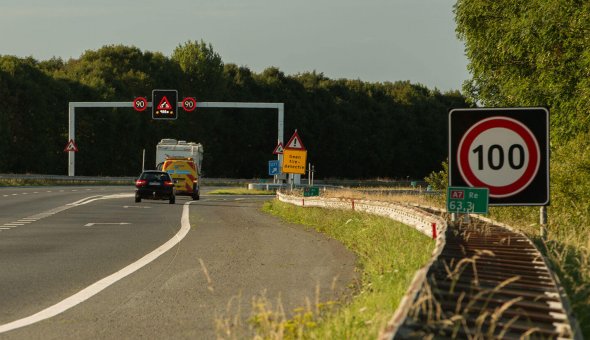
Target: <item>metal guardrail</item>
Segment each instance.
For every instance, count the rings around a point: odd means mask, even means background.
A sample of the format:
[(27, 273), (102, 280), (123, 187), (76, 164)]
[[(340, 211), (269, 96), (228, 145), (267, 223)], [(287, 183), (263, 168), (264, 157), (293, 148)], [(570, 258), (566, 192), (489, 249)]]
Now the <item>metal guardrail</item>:
[(75, 176), (57, 175), (35, 174), (0, 174), (0, 179), (10, 179), (33, 180), (40, 180), (72, 182), (127, 182), (132, 183), (135, 179), (135, 177), (111, 177), (89, 176)]
[[(500, 338), (505, 339), (542, 338), (581, 339), (582, 335), (567, 298), (557, 278), (549, 268), (547, 261), (526, 236), (511, 227), (473, 215), (470, 220), (447, 226), (438, 235), (436, 248), (429, 263), (418, 271), (394, 315), (381, 335), (379, 339), (465, 338)], [(428, 228), (419, 221), (440, 215), (441, 209), (415, 206), (411, 208), (398, 204), (357, 200), (328, 198), (287, 196), (278, 193), (279, 199), (297, 205), (359, 210), (386, 216), (412, 226), (428, 235)]]

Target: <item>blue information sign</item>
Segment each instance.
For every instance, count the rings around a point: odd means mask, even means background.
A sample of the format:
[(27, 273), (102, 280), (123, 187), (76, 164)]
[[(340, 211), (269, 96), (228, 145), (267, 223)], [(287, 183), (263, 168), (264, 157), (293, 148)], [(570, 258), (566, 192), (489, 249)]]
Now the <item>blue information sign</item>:
[(280, 165), (279, 160), (270, 160), (268, 163), (268, 174), (271, 176), (278, 175), (281, 173), (280, 170)]

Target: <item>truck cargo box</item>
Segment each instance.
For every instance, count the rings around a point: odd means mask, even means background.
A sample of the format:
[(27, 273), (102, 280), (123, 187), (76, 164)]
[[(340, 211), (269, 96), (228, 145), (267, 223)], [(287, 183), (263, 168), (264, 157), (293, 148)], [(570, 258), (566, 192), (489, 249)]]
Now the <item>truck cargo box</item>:
[(204, 152), (202, 144), (193, 142), (187, 142), (182, 140), (170, 139), (163, 139), (156, 145), (156, 168), (161, 167), (162, 163), (168, 158), (173, 157), (182, 157), (191, 158), (195, 161), (199, 175), (201, 172), (203, 157), (203, 152)]

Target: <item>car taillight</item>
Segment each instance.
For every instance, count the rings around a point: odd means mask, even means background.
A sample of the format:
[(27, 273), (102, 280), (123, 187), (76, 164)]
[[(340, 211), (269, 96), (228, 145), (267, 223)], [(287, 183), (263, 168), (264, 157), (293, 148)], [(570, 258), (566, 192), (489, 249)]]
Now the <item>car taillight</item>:
[(164, 186), (172, 186), (175, 184), (171, 181), (165, 181), (164, 184)]
[(135, 183), (136, 187), (139, 188), (145, 186), (147, 182), (146, 180), (137, 180)]

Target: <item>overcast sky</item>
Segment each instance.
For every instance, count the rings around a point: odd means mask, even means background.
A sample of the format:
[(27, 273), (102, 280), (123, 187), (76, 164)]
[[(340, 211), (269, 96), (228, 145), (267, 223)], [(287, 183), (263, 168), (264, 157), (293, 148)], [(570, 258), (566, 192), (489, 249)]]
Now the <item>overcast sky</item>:
[(0, 55), (31, 56), (38, 60), (45, 60), (55, 56), (65, 59), (77, 58), (86, 50), (95, 50), (105, 45), (116, 44), (136, 46), (145, 51), (159, 51), (169, 56), (177, 46), (189, 40), (202, 40), (212, 45), (226, 63), (234, 63), (259, 72), (270, 66), (275, 66), (288, 75), (315, 70), (332, 79), (346, 78), (374, 82), (406, 80), (444, 91), (459, 89), (468, 76), (463, 43), (456, 38), (452, 9), (455, 0), (0, 0)]

